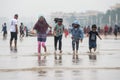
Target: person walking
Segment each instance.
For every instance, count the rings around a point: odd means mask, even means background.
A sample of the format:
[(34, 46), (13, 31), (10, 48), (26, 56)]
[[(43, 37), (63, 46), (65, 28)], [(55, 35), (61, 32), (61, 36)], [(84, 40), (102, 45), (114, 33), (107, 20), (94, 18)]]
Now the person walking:
[(14, 17), (15, 18), (11, 20), (10, 32), (11, 36), (10, 41), (10, 48), (11, 52), (13, 49), (12, 42), (14, 38), (14, 43), (15, 47), (14, 45), (14, 51), (17, 51), (17, 41), (18, 29), (18, 23), (17, 18), (18, 20), (18, 14), (15, 14)]
[[(51, 27), (50, 27), (48, 23), (47, 23), (45, 18), (42, 16), (40, 16), (38, 20), (34, 26), (32, 32), (33, 34), (35, 29), (37, 33), (38, 49), (38, 59), (40, 62), (41, 58), (41, 45), (44, 49), (45, 54), (47, 51), (46, 45), (45, 44), (47, 36), (47, 32), (48, 28), (53, 28)], [(44, 56), (44, 59), (46, 59), (46, 56)]]

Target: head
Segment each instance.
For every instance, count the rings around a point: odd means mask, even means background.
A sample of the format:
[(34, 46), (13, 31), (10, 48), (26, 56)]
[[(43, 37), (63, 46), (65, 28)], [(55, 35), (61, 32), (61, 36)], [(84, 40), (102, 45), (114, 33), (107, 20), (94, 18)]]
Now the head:
[(57, 23), (59, 24), (57, 25), (62, 25), (63, 19), (61, 18), (59, 18)]
[(96, 31), (97, 27), (94, 23), (92, 26), (92, 31)]
[(57, 23), (59, 18), (54, 18), (54, 22)]
[(6, 23), (3, 24), (6, 25)]
[(76, 19), (72, 24), (73, 27), (76, 28), (80, 27), (79, 23)]
[(23, 25), (23, 23), (20, 24)]
[(79, 28), (80, 25), (76, 24), (73, 24), (74, 29), (75, 28)]
[(46, 21), (44, 17), (42, 16), (40, 16), (38, 20), (39, 22), (43, 22)]
[(18, 19), (18, 14), (15, 14), (14, 17), (16, 19)]

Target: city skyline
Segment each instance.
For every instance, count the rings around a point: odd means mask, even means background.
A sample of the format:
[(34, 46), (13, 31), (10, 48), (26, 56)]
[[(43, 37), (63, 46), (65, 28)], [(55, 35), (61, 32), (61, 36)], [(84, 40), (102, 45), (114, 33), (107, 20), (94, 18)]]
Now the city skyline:
[(85, 0), (59, 0), (61, 1), (55, 0), (49, 0), (51, 1), (45, 0), (0, 0), (0, 11), (1, 15), (0, 16), (7, 17), (13, 17), (14, 14), (17, 13), (21, 16), (28, 17), (37, 17), (41, 15), (49, 15), (54, 12), (63, 12), (67, 13), (74, 12), (85, 12), (89, 10), (94, 10), (98, 11), (105, 12), (109, 9), (110, 9), (110, 7), (118, 3), (120, 3), (120, 0), (89, 0), (91, 1)]

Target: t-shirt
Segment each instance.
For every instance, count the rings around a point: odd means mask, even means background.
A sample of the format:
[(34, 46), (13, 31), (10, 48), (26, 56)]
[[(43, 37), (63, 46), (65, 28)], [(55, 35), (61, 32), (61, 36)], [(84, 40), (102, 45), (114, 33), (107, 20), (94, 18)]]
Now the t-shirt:
[(81, 29), (79, 28), (73, 28), (72, 30), (71, 28), (71, 33), (74, 41), (75, 40), (76, 41), (80, 39), (83, 39), (83, 33)]
[(24, 31), (24, 25), (21, 25), (20, 27), (20, 31)]
[(57, 37), (63, 34), (64, 30), (64, 25), (59, 26), (58, 24), (57, 24), (54, 29), (56, 33), (56, 35)]
[(15, 24), (16, 26), (18, 24), (18, 22), (16, 19), (12, 19), (11, 21), (10, 32), (16, 32)]
[(98, 37), (98, 32), (96, 32), (90, 31), (89, 34), (90, 35), (89, 40), (92, 41), (96, 41), (96, 34)]
[(5, 25), (1, 26), (3, 27), (2, 31), (7, 31), (7, 26)]

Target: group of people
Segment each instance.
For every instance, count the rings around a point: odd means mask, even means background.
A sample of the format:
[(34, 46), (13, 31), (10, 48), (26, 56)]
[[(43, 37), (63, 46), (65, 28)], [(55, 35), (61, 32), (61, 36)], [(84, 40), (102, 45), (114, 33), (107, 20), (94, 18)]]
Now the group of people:
[(116, 23), (114, 27), (114, 28), (110, 26), (110, 27), (107, 25), (104, 26), (104, 34), (105, 36), (109, 34), (110, 35), (113, 33), (117, 39), (118, 32), (119, 34), (120, 32), (120, 25), (119, 27)]
[[(45, 48), (44, 49), (45, 54), (47, 52), (47, 48), (45, 44), (45, 43), (47, 39), (47, 32), (49, 27), (51, 31), (52, 29), (52, 27), (47, 23), (46, 19), (42, 16), (40, 16), (38, 20), (35, 24), (32, 31), (30, 32), (33, 34), (35, 34), (35, 32), (37, 33), (38, 49), (38, 60), (41, 60), (42, 59), (41, 56), (42, 58), (41, 53), (41, 47)], [(54, 59), (57, 60), (57, 59), (62, 60), (62, 39), (65, 28), (65, 26), (63, 24), (63, 20), (62, 18), (58, 18), (54, 20), (56, 24), (55, 25), (54, 30), (53, 28), (54, 40), (54, 51), (55, 49), (54, 55)], [(79, 59), (78, 54), (79, 46), (79, 42), (82, 42), (83, 40), (84, 34), (82, 30), (80, 29), (80, 25), (78, 20), (76, 20), (72, 23), (72, 27), (70, 31), (71, 35), (72, 43), (71, 41), (73, 53), (72, 59), (74, 60), (75, 59)], [(17, 43), (18, 27), (18, 23), (17, 18), (18, 20), (18, 14), (15, 14), (14, 17), (15, 18), (11, 20), (11, 24), (10, 31), (11, 35), (10, 42), (10, 48), (11, 52), (13, 50), (17, 51)], [(97, 41), (97, 37), (95, 36), (97, 36), (101, 39), (102, 39), (97, 31), (97, 27), (94, 23), (92, 26), (92, 30), (88, 32), (90, 33), (88, 33), (89, 39), (89, 49), (91, 54), (92, 52), (92, 48), (95, 52), (97, 47), (96, 39)], [(57, 52), (57, 48), (59, 51), (59, 57), (58, 59)], [(14, 47), (12, 44), (14, 38)], [(46, 59), (46, 56), (44, 56), (43, 59)], [(21, 25), (22, 26), (23, 26), (22, 22)], [(19, 32), (23, 33), (22, 31)], [(58, 45), (59, 42), (59, 47)], [(35, 30), (37, 31), (34, 31)]]
[[(18, 20), (18, 14), (15, 14), (13, 19), (11, 20), (10, 29), (10, 36), (11, 34), (10, 41), (10, 50), (13, 51), (17, 52), (17, 42), (18, 36), (18, 32), (20, 32), (20, 40), (24, 35), (24, 30), (26, 30), (26, 36), (28, 36), (28, 28), (27, 27), (23, 25), (23, 24), (22, 22), (19, 28), (20, 31), (18, 31), (18, 23), (17, 18)], [(12, 46), (13, 40), (14, 38), (14, 47)]]
[[(28, 35), (28, 29), (26, 25), (25, 27), (21, 21), (21, 23), (19, 27), (20, 39), (24, 37), (26, 31), (26, 38)], [(4, 39), (6, 39), (7, 35), (7, 24), (5, 22), (2, 26), (3, 38)], [(14, 22), (14, 21), (13, 20), (13, 22)], [(11, 23), (12, 23), (12, 22), (11, 21)]]
[(28, 30), (27, 26), (23, 26), (25, 25), (21, 22), (19, 29), (20, 33), (20, 38), (23, 38), (25, 35), (25, 31), (26, 33), (26, 38), (28, 35)]
[[(45, 44), (47, 35), (46, 32), (48, 29), (49, 28), (51, 29), (52, 27), (48, 24), (43, 16), (41, 16), (38, 20), (34, 27), (33, 28), (32, 32), (33, 34), (35, 29), (37, 33), (38, 47), (38, 59), (41, 60), (41, 45), (44, 49), (45, 53), (46, 53), (47, 49)], [(54, 40), (54, 48), (55, 50), (54, 55), (54, 59), (57, 60), (57, 59), (62, 60), (62, 39), (65, 28), (65, 26), (63, 24), (63, 20), (62, 18), (58, 18), (54, 20), (56, 24), (55, 25), (54, 30), (53, 28)], [(79, 45), (80, 40), (82, 43), (83, 39), (83, 33), (81, 29), (80, 30), (80, 26), (79, 21), (75, 20), (72, 24), (72, 28), (71, 28), (70, 32), (72, 36), (71, 35), (72, 43), (73, 55), (72, 59), (74, 60), (75, 59), (79, 59), (78, 55)], [(96, 43), (97, 37), (95, 36), (98, 36), (101, 40), (101, 38), (96, 30), (97, 28), (98, 27), (94, 24), (93, 26), (92, 24), (92, 30), (88, 33), (89, 39), (89, 45), (90, 53), (92, 53), (91, 49), (92, 50), (93, 48), (95, 52), (96, 50), (97, 45)], [(58, 59), (56, 52), (57, 54), (57, 48), (59, 51), (59, 57)], [(59, 44), (58, 49), (57, 46), (58, 42)], [(46, 57), (47, 56), (44, 56), (44, 60)]]

